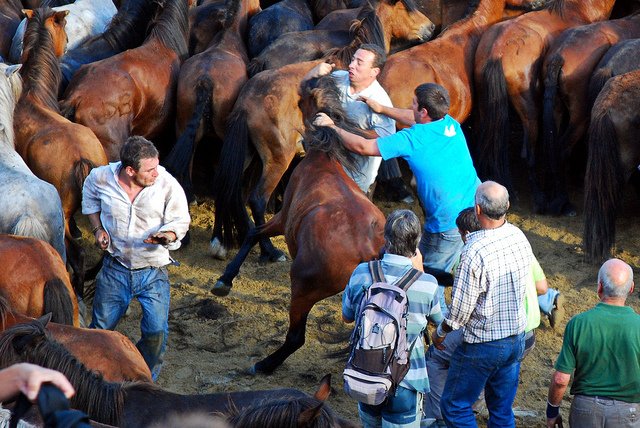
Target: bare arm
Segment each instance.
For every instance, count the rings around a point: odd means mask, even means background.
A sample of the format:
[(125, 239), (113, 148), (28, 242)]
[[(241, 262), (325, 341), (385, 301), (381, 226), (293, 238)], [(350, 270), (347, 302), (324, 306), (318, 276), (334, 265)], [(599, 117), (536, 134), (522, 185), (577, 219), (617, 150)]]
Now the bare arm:
[(337, 127), (331, 119), (325, 113), (318, 113), (313, 123), (317, 126), (328, 126), (332, 128), (337, 132), (341, 139), (343, 144), (348, 150), (361, 155), (368, 156), (380, 156), (380, 152), (377, 143), (377, 139), (367, 139), (351, 133)]
[(409, 109), (391, 107), (389, 106), (385, 106), (374, 100), (370, 98), (366, 97), (360, 97), (360, 100), (366, 103), (373, 112), (380, 114), (382, 114), (389, 117), (406, 126), (411, 126), (415, 124), (415, 118), (413, 110)]
[(94, 236), (96, 246), (103, 250), (107, 249), (109, 242), (109, 235), (103, 227), (101, 223), (100, 216), (100, 212), (88, 214), (88, 218), (92, 229), (92, 233)]
[(323, 62), (314, 67), (303, 77), (302, 82), (304, 82), (310, 79), (320, 77), (328, 74), (332, 72), (335, 67), (335, 64), (331, 64)]
[[(570, 380), (570, 375), (556, 370), (552, 378), (552, 382), (549, 388), (548, 397), (548, 403), (555, 407), (560, 405)], [(562, 426), (562, 418), (558, 413), (558, 416), (553, 418), (547, 418), (547, 428), (553, 428), (557, 426)]]

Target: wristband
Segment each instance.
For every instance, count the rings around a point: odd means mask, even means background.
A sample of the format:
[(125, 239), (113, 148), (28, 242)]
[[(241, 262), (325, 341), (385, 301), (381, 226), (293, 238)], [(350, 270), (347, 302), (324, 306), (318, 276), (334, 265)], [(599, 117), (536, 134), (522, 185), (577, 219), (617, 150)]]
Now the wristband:
[(448, 334), (443, 330), (442, 326), (442, 323), (440, 323), (437, 328), (436, 331), (436, 336), (439, 338), (443, 338)]
[(559, 416), (559, 409), (560, 405), (554, 405), (547, 401), (546, 415), (547, 419), (553, 419)]
[(92, 229), (92, 234), (94, 234), (99, 230), (104, 230), (103, 226), (101, 225), (97, 226)]

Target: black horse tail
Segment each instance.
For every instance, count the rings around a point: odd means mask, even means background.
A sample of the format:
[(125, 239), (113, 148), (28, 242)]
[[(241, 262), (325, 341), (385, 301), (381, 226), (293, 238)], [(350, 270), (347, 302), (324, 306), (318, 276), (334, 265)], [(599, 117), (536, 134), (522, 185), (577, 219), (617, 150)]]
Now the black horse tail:
[(555, 54), (548, 63), (544, 83), (543, 112), (542, 116), (543, 124), (543, 139), (543, 158), (546, 159), (545, 168), (549, 169), (555, 181), (559, 173), (560, 156), (564, 149), (557, 146), (562, 143), (557, 137), (558, 128), (559, 124), (556, 123), (554, 114), (558, 91), (558, 84), (561, 71), (564, 64), (564, 60), (561, 55)]
[(609, 79), (613, 77), (613, 71), (611, 67), (607, 66), (602, 68), (598, 67), (591, 76), (589, 84), (588, 93), (589, 106), (592, 107), (595, 103), (597, 97), (604, 86)]
[(253, 58), (249, 63), (247, 67), (247, 71), (250, 78), (254, 76), (260, 72), (265, 70), (265, 68), (266, 64), (264, 59), (260, 56)]
[(242, 185), (245, 160), (248, 155), (250, 140), (246, 110), (240, 109), (231, 113), (227, 123), (227, 128), (222, 147), (219, 165), (214, 178), (214, 185), (215, 211), (216, 221), (220, 218), (222, 227), (222, 242), (225, 247), (230, 247), (235, 244), (243, 241), (250, 227), (250, 220), (244, 205), (244, 200), (242, 192)]
[(84, 181), (89, 174), (92, 169), (96, 166), (93, 162), (85, 158), (81, 158), (81, 159), (73, 163), (73, 181), (75, 189), (80, 195), (83, 188)]
[(201, 77), (198, 81), (195, 88), (196, 94), (196, 101), (193, 114), (187, 123), (186, 127), (169, 154), (164, 161), (164, 165), (176, 178), (181, 184), (189, 200), (193, 200), (193, 195), (192, 184), (189, 170), (189, 166), (193, 157), (196, 143), (196, 133), (202, 122), (203, 118), (210, 118), (212, 113), (211, 105), (211, 101), (213, 90), (213, 85), (209, 77)]
[(73, 325), (73, 320), (74, 310), (71, 297), (65, 284), (60, 278), (57, 277), (46, 281), (43, 292), (43, 312), (52, 314), (52, 321), (60, 324)]
[(599, 262), (608, 256), (615, 242), (615, 221), (618, 207), (622, 198), (622, 191), (624, 180), (618, 148), (618, 143), (615, 128), (607, 109), (601, 109), (595, 106), (592, 113), (589, 131), (587, 168), (584, 182), (585, 187), (584, 206), (585, 219), (584, 232), (584, 249), (588, 261), (594, 263)]
[(484, 179), (493, 179), (508, 187), (512, 187), (511, 182), (508, 163), (509, 151), (508, 143), (509, 131), (509, 101), (503, 67), (500, 59), (489, 59), (483, 68), (481, 81), (476, 87), (481, 88), (478, 92), (478, 101), (479, 109), (476, 144), (476, 156), (480, 173)]

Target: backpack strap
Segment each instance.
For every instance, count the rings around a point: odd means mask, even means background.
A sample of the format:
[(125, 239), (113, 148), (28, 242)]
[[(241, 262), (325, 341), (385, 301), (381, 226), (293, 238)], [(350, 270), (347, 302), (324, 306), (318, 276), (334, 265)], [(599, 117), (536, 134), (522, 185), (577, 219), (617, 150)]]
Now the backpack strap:
[(370, 273), (372, 277), (374, 283), (379, 282), (385, 282), (385, 277), (382, 268), (381, 261), (379, 260), (373, 260), (369, 262), (369, 265)]
[(413, 268), (410, 268), (404, 275), (397, 280), (394, 284), (406, 292), (410, 286), (414, 283), (419, 279), (423, 272)]

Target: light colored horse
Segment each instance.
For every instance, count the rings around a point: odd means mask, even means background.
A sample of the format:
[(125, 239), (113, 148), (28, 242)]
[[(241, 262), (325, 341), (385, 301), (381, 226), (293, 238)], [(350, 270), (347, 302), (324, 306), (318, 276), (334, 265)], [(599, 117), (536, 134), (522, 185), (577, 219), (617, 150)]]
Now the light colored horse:
[[(103, 33), (117, 10), (112, 0), (76, 0), (75, 2), (64, 6), (52, 7), (56, 11), (70, 11), (67, 16), (65, 29), (68, 39), (67, 46), (67, 50), (73, 49), (81, 44), (90, 38)], [(23, 47), (23, 39), (26, 28), (26, 19), (23, 19), (17, 29), (13, 39), (8, 60), (14, 63), (20, 63)]]
[(36, 177), (27, 166), (15, 149), (14, 142), (13, 120), (14, 108), (22, 90), (22, 83), (18, 71), (21, 66), (0, 64), (0, 208), (0, 233), (6, 233), (37, 238), (45, 241), (52, 245), (65, 262), (66, 258), (64, 235), (64, 220), (60, 198), (54, 186)]

